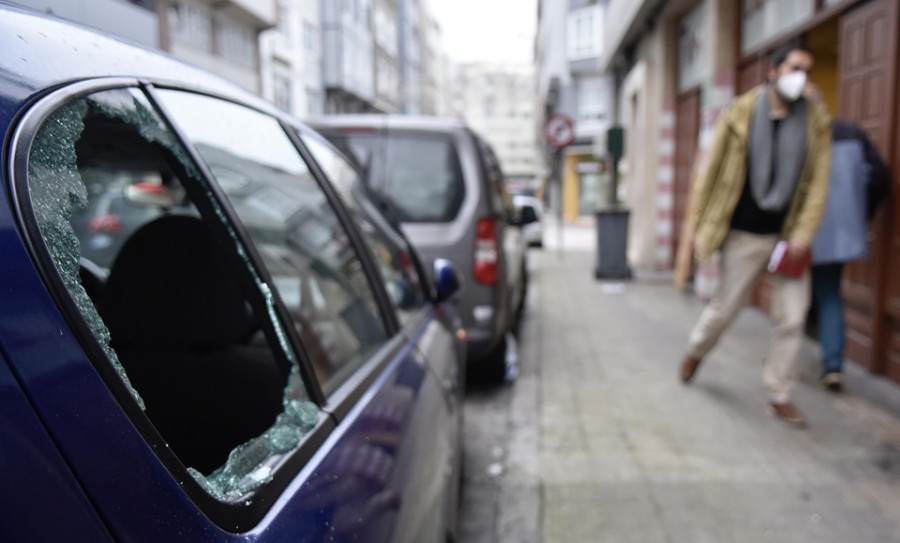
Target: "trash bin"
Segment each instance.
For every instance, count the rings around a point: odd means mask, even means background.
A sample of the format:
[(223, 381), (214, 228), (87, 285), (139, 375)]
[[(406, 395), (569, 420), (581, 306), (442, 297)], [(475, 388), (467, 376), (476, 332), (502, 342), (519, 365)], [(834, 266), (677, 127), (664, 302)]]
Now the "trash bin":
[(597, 250), (596, 265), (594, 273), (596, 279), (629, 279), (633, 276), (627, 261), (627, 249), (629, 210), (616, 207), (596, 211), (595, 216), (597, 236)]

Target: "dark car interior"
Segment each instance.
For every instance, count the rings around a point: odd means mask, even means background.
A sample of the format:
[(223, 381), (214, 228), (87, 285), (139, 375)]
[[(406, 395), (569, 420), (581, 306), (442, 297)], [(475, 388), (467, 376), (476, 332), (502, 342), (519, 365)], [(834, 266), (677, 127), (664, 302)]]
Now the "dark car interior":
[[(148, 141), (135, 126), (92, 109), (84, 118), (84, 129), (75, 146), (79, 170), (94, 196), (151, 180), (160, 184), (151, 190), (169, 197), (127, 203), (119, 208), (138, 217), (137, 222), (118, 216), (119, 232), (101, 232), (106, 236), (116, 235), (124, 238), (108, 246), (112, 253), (99, 257), (112, 263), (108, 269), (86, 257), (90, 252), (82, 250), (80, 272), (82, 283), (110, 332), (112, 345), (132, 384), (145, 402), (147, 416), (184, 465), (207, 474), (224, 464), (231, 449), (263, 433), (283, 410), (282, 401), (287, 374), (264, 341), (258, 341), (260, 325), (225, 253), (186, 195), (175, 172), (182, 170), (174, 154), (159, 143)], [(89, 247), (96, 232), (75, 227), (82, 247)], [(75, 215), (72, 224), (85, 219)], [(84, 213), (92, 213), (90, 202)]]

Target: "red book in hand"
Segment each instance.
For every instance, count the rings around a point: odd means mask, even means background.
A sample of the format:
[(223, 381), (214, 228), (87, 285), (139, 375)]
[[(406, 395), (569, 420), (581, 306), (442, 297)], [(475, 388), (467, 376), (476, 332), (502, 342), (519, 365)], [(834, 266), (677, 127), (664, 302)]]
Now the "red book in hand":
[(807, 251), (801, 258), (791, 258), (788, 249), (788, 242), (783, 240), (777, 243), (773, 251), (768, 264), (768, 271), (772, 273), (777, 273), (784, 276), (794, 278), (800, 278), (806, 271), (809, 267), (811, 262), (811, 252)]

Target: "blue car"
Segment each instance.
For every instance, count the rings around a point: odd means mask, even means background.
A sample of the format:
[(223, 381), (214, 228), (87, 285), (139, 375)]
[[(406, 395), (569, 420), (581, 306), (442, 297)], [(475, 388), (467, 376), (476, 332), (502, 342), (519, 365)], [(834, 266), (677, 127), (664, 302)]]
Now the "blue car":
[(447, 542), (455, 537), (460, 458), (464, 334), (449, 299), (461, 286), (449, 262), (439, 259), (427, 273), (394, 223), (380, 215), (353, 165), (316, 133), (264, 101), (209, 74), (153, 52), (20, 8), (0, 5), (0, 124), (4, 133), (0, 203), (0, 541), (261, 542)]

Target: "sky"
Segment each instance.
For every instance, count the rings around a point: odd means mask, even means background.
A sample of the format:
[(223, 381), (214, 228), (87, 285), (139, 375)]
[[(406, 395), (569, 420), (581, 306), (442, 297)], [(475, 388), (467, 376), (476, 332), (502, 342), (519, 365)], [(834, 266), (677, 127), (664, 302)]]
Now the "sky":
[(444, 48), (452, 61), (459, 62), (496, 61), (529, 63), (533, 61), (533, 50), (537, 13), (537, 0), (429, 0), (432, 10), (441, 26)]

